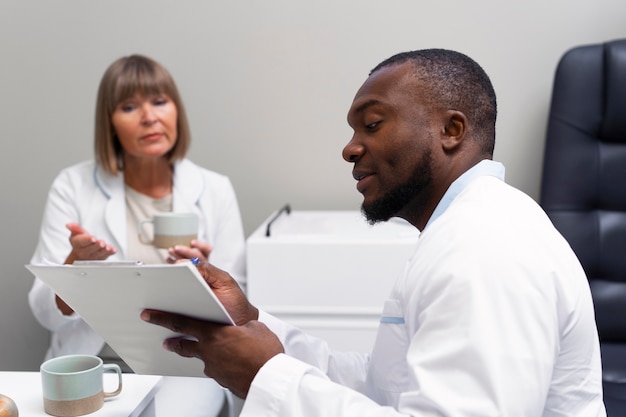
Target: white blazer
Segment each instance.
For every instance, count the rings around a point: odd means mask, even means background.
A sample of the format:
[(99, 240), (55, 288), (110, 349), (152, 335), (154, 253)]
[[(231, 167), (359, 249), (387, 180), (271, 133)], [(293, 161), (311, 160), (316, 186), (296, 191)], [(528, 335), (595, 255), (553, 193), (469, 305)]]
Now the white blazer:
[[(113, 176), (107, 173), (93, 161), (86, 161), (62, 170), (51, 186), (44, 212), (38, 244), (30, 263), (40, 263), (45, 260), (56, 263), (63, 263), (71, 250), (66, 223), (77, 222), (93, 235), (114, 246), (118, 251), (108, 259), (115, 260), (126, 259), (128, 247), (127, 240), (125, 195), (123, 173)], [(198, 239), (214, 246), (210, 258), (212, 263), (228, 272), (241, 283), (245, 285), (245, 240), (238, 203), (230, 180), (225, 176), (203, 168), (186, 159), (175, 164), (173, 184), (173, 212), (195, 212), (199, 218)], [(74, 353), (98, 354), (104, 344), (103, 339), (96, 333), (75, 313), (69, 316), (63, 315), (57, 308), (53, 291), (36, 278), (29, 294), (29, 303), (34, 315), (41, 325), (52, 332), (51, 344), (45, 358)]]

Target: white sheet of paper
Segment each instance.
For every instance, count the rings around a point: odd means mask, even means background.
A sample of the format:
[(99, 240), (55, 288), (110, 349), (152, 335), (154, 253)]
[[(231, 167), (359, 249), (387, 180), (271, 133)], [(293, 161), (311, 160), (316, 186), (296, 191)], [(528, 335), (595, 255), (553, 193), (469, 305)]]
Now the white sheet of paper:
[(187, 263), (155, 265), (145, 265), (110, 263), (103, 261), (77, 265), (25, 265), (31, 272), (49, 286), (95, 330), (137, 374), (173, 376), (203, 376), (204, 363), (196, 358), (185, 358), (162, 348), (163, 339), (178, 335), (164, 328), (144, 322), (139, 316), (144, 307), (178, 313), (215, 322), (232, 325), (233, 321), (193, 264)]

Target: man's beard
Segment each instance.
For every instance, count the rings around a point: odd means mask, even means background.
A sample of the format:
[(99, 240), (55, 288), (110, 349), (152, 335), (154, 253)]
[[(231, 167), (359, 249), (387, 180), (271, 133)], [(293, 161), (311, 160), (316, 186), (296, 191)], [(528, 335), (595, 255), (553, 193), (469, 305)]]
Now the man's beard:
[[(383, 221), (386, 221), (395, 216), (411, 202), (418, 198), (420, 193), (423, 193), (425, 189), (432, 181), (432, 167), (431, 152), (429, 151), (424, 153), (420, 162), (415, 168), (411, 176), (408, 181), (391, 190), (377, 200), (367, 205), (363, 202), (361, 210), (370, 225)], [(424, 201), (423, 195), (420, 200)]]

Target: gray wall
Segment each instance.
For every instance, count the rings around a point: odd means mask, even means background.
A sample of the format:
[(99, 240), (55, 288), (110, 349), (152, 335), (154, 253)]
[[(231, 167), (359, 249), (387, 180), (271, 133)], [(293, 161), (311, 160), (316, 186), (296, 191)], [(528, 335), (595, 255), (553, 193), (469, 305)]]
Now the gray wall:
[(0, 370), (37, 369), (47, 344), (47, 335), (32, 318), (25, 297), (33, 279), (24, 268), (34, 248), (46, 194), (52, 179), (61, 168), (92, 156), (93, 107), (97, 84), (105, 68), (117, 57), (136, 52), (146, 54), (162, 62), (173, 74), (185, 100), (193, 132), (192, 160), (230, 176), (238, 193), (247, 235), (273, 211), (289, 201), (294, 209), (357, 209), (361, 200), (340, 152), (351, 133), (344, 118), (355, 92), (373, 66), (393, 53), (417, 48), (442, 47), (460, 50), (477, 59), (492, 77), (500, 101), (496, 158), (506, 163), (508, 181), (536, 198), (539, 192), (544, 131), (554, 68), (563, 51), (575, 45), (626, 37), (626, 3), (621, 0), (537, 0), (515, 1), (490, 0), (429, 2), (414, 0), (262, 0), (215, 1), (197, 0), (170, 1), (158, 0), (1, 0), (0, 9), (0, 124), (4, 154), (0, 178), (4, 203), (0, 207), (3, 247), (0, 253)]

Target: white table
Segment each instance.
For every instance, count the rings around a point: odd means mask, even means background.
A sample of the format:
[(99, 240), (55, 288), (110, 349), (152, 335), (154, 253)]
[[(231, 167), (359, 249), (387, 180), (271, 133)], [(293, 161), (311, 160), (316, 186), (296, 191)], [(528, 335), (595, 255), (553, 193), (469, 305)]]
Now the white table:
[[(123, 389), (119, 396), (105, 400), (104, 406), (99, 410), (88, 415), (95, 417), (138, 417), (146, 410), (153, 400), (158, 390), (162, 377), (158, 376), (127, 374), (123, 374)], [(43, 405), (41, 381), (39, 372), (0, 372), (0, 393), (10, 397), (16, 403), (20, 416), (31, 417), (50, 417), (44, 410)], [(105, 391), (111, 391), (117, 386), (117, 375), (111, 374), (105, 374)]]
[[(189, 383), (189, 378), (166, 377), (147, 375), (128, 374), (123, 373), (123, 388), (121, 394), (115, 397), (106, 399), (103, 408), (87, 416), (95, 417), (168, 417), (176, 414), (175, 410), (181, 411), (181, 407), (172, 408), (181, 392), (186, 389), (185, 384)], [(51, 417), (44, 412), (40, 374), (39, 372), (0, 372), (0, 393), (12, 398), (17, 405), (20, 416), (29, 417)], [(213, 380), (207, 378), (205, 382), (207, 389), (206, 396), (202, 399), (203, 405), (203, 415), (212, 416), (217, 416), (225, 403), (225, 395), (223, 389)], [(117, 385), (117, 374), (107, 373), (104, 376), (104, 391), (113, 391)], [(192, 403), (186, 405), (195, 409)], [(159, 401), (159, 405), (154, 404)]]

